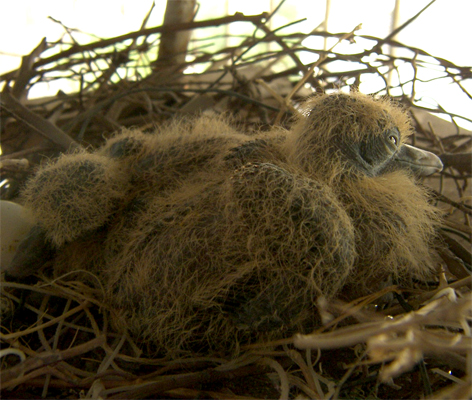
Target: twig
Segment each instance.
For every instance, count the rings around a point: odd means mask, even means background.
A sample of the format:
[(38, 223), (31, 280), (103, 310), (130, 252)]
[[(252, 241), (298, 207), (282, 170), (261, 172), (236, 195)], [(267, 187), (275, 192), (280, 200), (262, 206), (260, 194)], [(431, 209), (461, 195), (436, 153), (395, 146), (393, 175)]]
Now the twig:
[[(108, 399), (135, 399), (158, 395), (177, 388), (186, 388), (191, 387), (197, 384), (205, 384), (220, 381), (224, 379), (232, 379), (249, 375), (253, 375), (264, 374), (268, 372), (269, 368), (258, 364), (243, 367), (228, 371), (219, 371), (215, 369), (209, 369), (199, 372), (179, 375), (169, 376), (157, 382), (147, 382), (126, 387), (122, 387), (103, 391), (101, 395), (108, 395)], [(116, 392), (122, 392), (116, 394)]]
[(34, 113), (24, 106), (12, 96), (4, 90), (0, 99), (0, 104), (20, 121), (33, 130), (39, 133), (64, 149), (75, 148), (80, 147), (80, 144), (73, 140), (64, 132), (53, 124)]
[[(394, 38), (398, 33), (409, 25), (415, 20), (428, 8), (437, 0), (433, 0), (429, 3), (421, 10), (416, 14), (401, 25), (395, 29), (388, 35), (387, 35), (383, 41), (384, 42)], [(379, 48), (383, 43), (379, 42), (372, 50), (372, 52), (378, 52)]]
[(53, 325), (84, 309), (90, 305), (89, 301), (84, 301), (83, 303), (73, 309), (62, 315), (56, 318), (50, 320), (35, 327), (26, 329), (25, 330), (7, 334), (0, 333), (0, 340), (8, 340), (26, 335), (37, 331)]
[[(340, 42), (353, 36), (354, 32), (360, 29), (361, 25), (357, 25), (351, 32), (347, 33), (340, 38), (337, 43), (330, 48), (324, 55), (321, 55), (317, 61), (311, 65), (307, 72), (304, 75), (298, 82), (289, 94), (285, 97), (285, 106), (288, 108), (289, 103), (291, 99), (300, 89), (311, 76), (316, 68), (323, 62), (327, 59), (328, 55)], [(277, 116), (274, 123), (275, 125), (279, 124), (281, 118), (283, 114), (283, 108)]]
[[(17, 379), (30, 371), (61, 361), (83, 354), (96, 348), (104, 344), (105, 342), (105, 336), (101, 336), (92, 340), (72, 348), (60, 351), (50, 352), (45, 352), (35, 357), (31, 357), (18, 365), (11, 368), (0, 373), (1, 378), (0, 387), (4, 389), (18, 384)], [(51, 373), (51, 370), (45, 370), (40, 374)]]
[(46, 58), (41, 59), (34, 64), (35, 69), (41, 66), (63, 59), (70, 58), (72, 55), (83, 52), (102, 48), (131, 39), (135, 39), (142, 36), (149, 36), (150, 34), (176, 32), (184, 30), (191, 30), (199, 28), (215, 27), (236, 22), (249, 22), (257, 25), (269, 15), (266, 13), (256, 15), (246, 16), (241, 13), (235, 13), (234, 15), (225, 17), (207, 20), (176, 24), (171, 26), (161, 26), (145, 29), (108, 39), (104, 39), (88, 44), (80, 46), (73, 46), (67, 50)]

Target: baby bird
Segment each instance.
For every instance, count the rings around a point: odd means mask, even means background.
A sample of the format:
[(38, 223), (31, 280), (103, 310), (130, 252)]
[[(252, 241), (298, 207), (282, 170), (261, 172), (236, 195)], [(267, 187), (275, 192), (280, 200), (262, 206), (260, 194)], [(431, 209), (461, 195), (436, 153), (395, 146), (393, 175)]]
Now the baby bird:
[(106, 301), (116, 313), (116, 325), (157, 346), (158, 352), (236, 350), (240, 343), (279, 337), (296, 332), (308, 332), (319, 323), (314, 304), (318, 297), (353, 296), (376, 290), (390, 275), (406, 284), (413, 278), (428, 278), (436, 269), (431, 254), (439, 219), (437, 211), (428, 201), (428, 191), (415, 183), (415, 175), (427, 175), (442, 170), (441, 160), (433, 154), (405, 144), (411, 130), (407, 114), (388, 100), (379, 100), (356, 93), (317, 95), (307, 101), (300, 116), (290, 130), (274, 129), (267, 133), (245, 134), (233, 129), (223, 118), (203, 117), (189, 121), (176, 121), (152, 134), (130, 131), (117, 135), (94, 153), (82, 151), (66, 155), (40, 169), (28, 183), (23, 193), (25, 203), (35, 216), (37, 225), (23, 244), (9, 271), (20, 276), (38, 261), (37, 248), (53, 248), (55, 274), (84, 269), (98, 276), (105, 289)]

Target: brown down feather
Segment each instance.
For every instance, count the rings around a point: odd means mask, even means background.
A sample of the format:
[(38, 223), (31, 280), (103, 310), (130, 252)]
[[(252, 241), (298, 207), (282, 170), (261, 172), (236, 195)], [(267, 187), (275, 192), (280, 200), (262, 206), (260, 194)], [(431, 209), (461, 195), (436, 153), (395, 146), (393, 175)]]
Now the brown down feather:
[(105, 289), (106, 301), (115, 312), (115, 324), (156, 347), (158, 352), (173, 353), (182, 350), (205, 351), (236, 351), (241, 343), (286, 336), (295, 332), (308, 332), (319, 323), (315, 305), (317, 297), (355, 296), (372, 292), (391, 276), (407, 285), (413, 278), (425, 279), (431, 277), (436, 268), (432, 249), (439, 220), (437, 212), (429, 202), (427, 190), (417, 184), (408, 171), (396, 170), (377, 176), (369, 176), (359, 171), (343, 152), (342, 141), (357, 142), (380, 134), (386, 129), (397, 127), (403, 144), (411, 131), (407, 114), (390, 101), (357, 94), (316, 95), (305, 103), (301, 115), (290, 130), (277, 128), (265, 133), (240, 133), (223, 117), (203, 117), (172, 122), (150, 134), (131, 129), (119, 134), (94, 153), (83, 152), (64, 156), (42, 168), (28, 184), (23, 194), (24, 200), (59, 251), (55, 261), (56, 274), (85, 269), (97, 275)]

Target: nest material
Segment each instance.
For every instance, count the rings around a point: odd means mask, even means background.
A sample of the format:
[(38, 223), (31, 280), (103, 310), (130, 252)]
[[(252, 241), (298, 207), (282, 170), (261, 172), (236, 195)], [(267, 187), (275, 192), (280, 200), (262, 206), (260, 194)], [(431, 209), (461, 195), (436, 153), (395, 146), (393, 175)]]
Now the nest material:
[[(393, 392), (396, 397), (415, 398), (430, 393), (430, 398), (470, 398), (469, 341), (470, 293), (470, 254), (462, 244), (470, 239), (470, 208), (464, 199), (470, 168), (468, 161), (457, 163), (460, 157), (447, 158), (447, 168), (442, 178), (449, 195), (436, 193), (437, 199), (450, 208), (445, 239), (448, 245), (441, 255), (448, 268), (449, 288), (464, 297), (451, 307), (446, 299), (434, 303), (427, 311), (431, 319), (407, 313), (397, 304), (372, 316), (367, 305), (386, 293), (403, 293), (397, 300), (416, 309), (441, 290), (432, 282), (429, 287), (418, 286), (413, 293), (394, 285), (353, 303), (351, 307), (317, 304), (326, 324), (328, 344), (318, 357), (310, 351), (299, 351), (291, 347), (293, 339), (244, 350), (239, 359), (179, 357), (174, 360), (149, 358), (129, 336), (117, 334), (110, 329), (109, 315), (101, 301), (104, 288), (90, 275), (90, 284), (64, 280), (50, 281), (42, 275), (37, 285), (2, 282), (2, 347), (8, 345), (2, 358), (2, 397), (43, 396), (58, 398), (86, 396), (90, 398), (197, 397), (225, 398), (241, 396), (286, 398), (301, 393), (310, 398), (334, 396), (391, 398)], [(470, 68), (460, 67), (439, 58), (430, 59), (428, 53), (392, 41), (377, 39), (373, 49), (353, 55), (319, 52), (321, 60), (312, 67), (321, 69), (316, 79), (300, 61), (278, 73), (263, 68), (259, 73), (266, 83), (246, 77), (245, 66), (261, 65), (267, 60), (297, 59), (295, 48), (307, 35), (276, 35), (263, 25), (266, 35), (263, 39), (249, 38), (238, 48), (217, 50), (212, 56), (222, 62), (236, 51), (243, 53), (260, 42), (273, 41), (281, 44), (281, 51), (233, 58), (233, 66), (217, 73), (226, 77), (215, 82), (215, 75), (182, 75), (177, 67), (173, 76), (155, 73), (143, 80), (108, 81), (121, 64), (129, 71), (137, 71), (134, 54), (139, 54), (144, 48), (120, 46), (124, 39), (143, 37), (152, 40), (149, 34), (163, 30), (159, 28), (84, 46), (76, 46), (35, 62), (25, 62), (20, 70), (1, 78), (13, 83), (14, 95), (2, 94), (2, 171), (9, 185), (2, 185), (2, 198), (16, 198), (19, 188), (34, 170), (14, 161), (25, 156), (33, 167), (46, 155), (53, 156), (76, 142), (98, 146), (103, 143), (103, 133), (138, 124), (145, 130), (170, 116), (210, 109), (220, 111), (228, 108), (238, 111), (238, 124), (263, 126), (276, 119), (282, 121), (298, 97), (291, 82), (302, 72), (308, 85), (318, 89), (341, 87), (352, 77), (356, 86), (364, 69), (332, 73), (326, 68), (335, 60), (355, 60), (381, 76), (375, 63), (397, 67), (395, 57), (381, 53), (383, 43), (412, 50), (415, 56), (406, 62), (421, 68), (428, 68), (429, 63), (443, 65), (446, 74), (458, 82), (470, 75)], [(419, 120), (415, 115), (414, 142), (437, 153), (466, 153), (470, 148), (470, 134), (463, 132), (440, 138), (435, 127)], [(70, 78), (87, 82), (88, 74), (101, 75), (75, 93), (18, 105), (14, 98), (24, 98), (32, 84), (57, 79), (69, 67)], [(88, 52), (116, 45), (112, 52), (95, 53), (95, 57), (110, 63), (107, 70), (94, 70), (98, 64), (89, 62)], [(373, 361), (365, 360), (362, 342), (377, 339), (384, 340), (385, 347), (368, 347)], [(85, 256), (79, 246), (62, 255), (72, 264)], [(264, 16), (246, 17), (238, 15), (223, 18), (225, 24), (241, 19), (259, 23)], [(266, 84), (283, 83), (274, 93), (286, 97), (287, 103), (270, 98), (275, 90)], [(398, 345), (411, 352), (411, 358), (394, 356)], [(354, 37), (353, 33), (335, 35), (321, 32), (313, 34), (325, 37)], [(336, 327), (340, 321), (353, 325), (351, 333)], [(191, 64), (196, 65), (209, 59), (202, 51)], [(398, 367), (385, 372), (377, 363), (382, 361)], [(113, 145), (119, 137), (102, 150), (114, 153), (122, 150)], [(139, 140), (121, 156), (140, 151)], [(89, 244), (100, 250), (103, 238), (95, 237)], [(45, 48), (41, 44), (28, 58), (33, 61)], [(409, 106), (414, 103), (413, 96), (404, 95), (400, 99)], [(393, 386), (379, 385), (379, 375), (387, 383), (394, 377)], [(222, 22), (218, 20), (195, 24), (195, 28)], [(255, 171), (239, 170), (235, 180)], [(418, 361), (420, 368), (400, 375)], [(388, 325), (382, 317), (399, 315)], [(376, 60), (366, 61), (368, 55), (381, 54)], [(84, 66), (78, 74), (73, 66), (78, 63)], [(372, 328), (372, 321), (379, 317), (378, 327)], [(447, 349), (445, 354), (436, 352), (439, 347)], [(39, 122), (30, 110), (42, 117)], [(457, 382), (450, 380), (449, 369)], [(337, 342), (328, 342), (333, 334)], [(357, 348), (348, 347), (360, 342)], [(403, 316), (403, 324), (396, 323)]]

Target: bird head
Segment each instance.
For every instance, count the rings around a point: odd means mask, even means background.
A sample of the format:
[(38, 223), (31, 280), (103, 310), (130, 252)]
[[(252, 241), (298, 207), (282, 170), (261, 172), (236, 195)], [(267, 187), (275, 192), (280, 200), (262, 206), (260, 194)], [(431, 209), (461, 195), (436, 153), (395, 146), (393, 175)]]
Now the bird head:
[(388, 99), (377, 99), (357, 93), (349, 94), (338, 93), (330, 95), (317, 95), (306, 102), (303, 114), (293, 129), (289, 144), (292, 154), (304, 168), (314, 172), (341, 174), (349, 172), (369, 176), (378, 176), (399, 169), (406, 169), (419, 176), (426, 176), (442, 170), (442, 164), (439, 158), (434, 154), (409, 145), (405, 143), (412, 130), (408, 116), (401, 108)]

